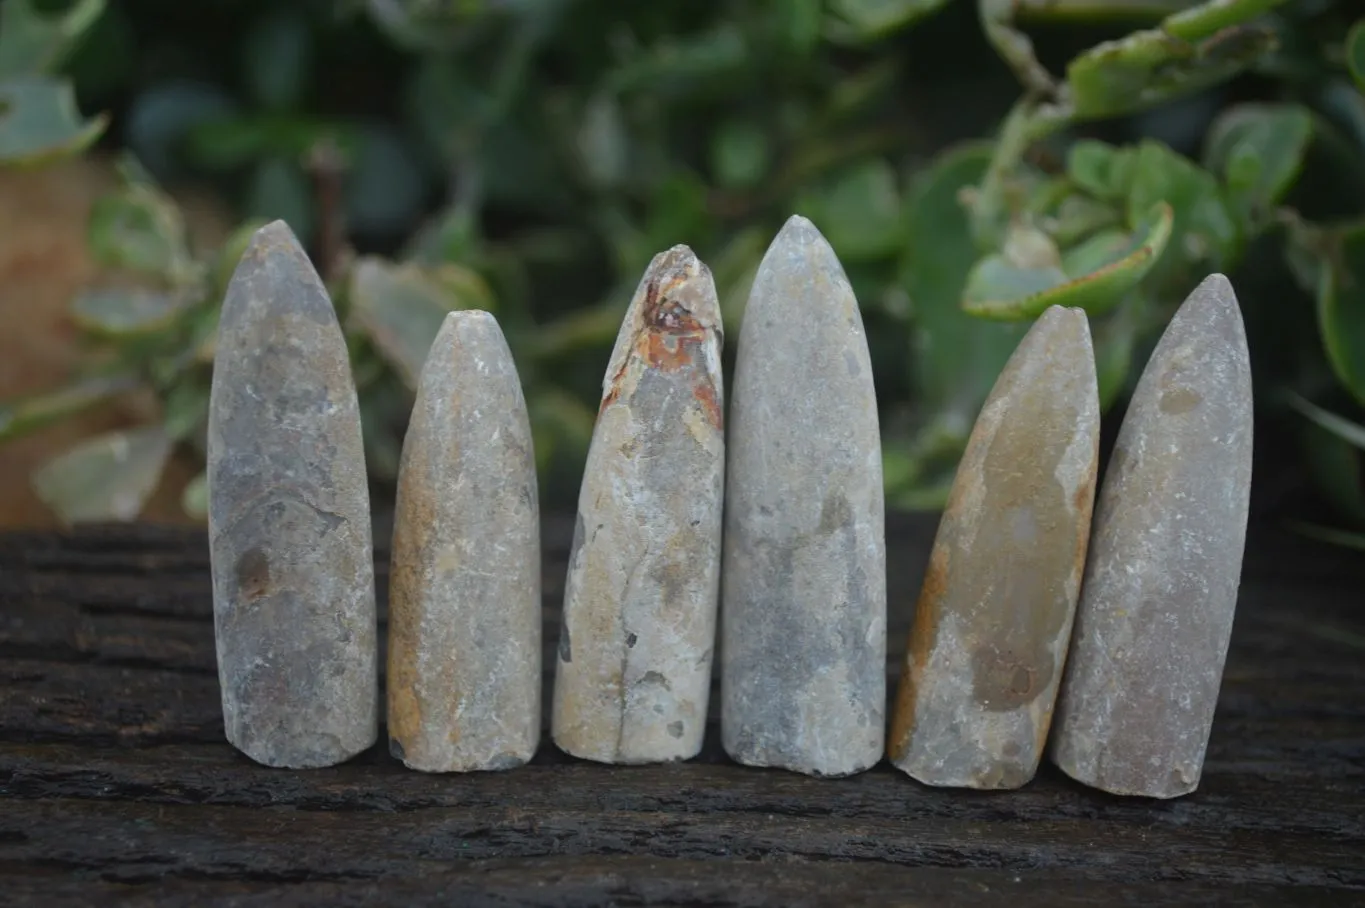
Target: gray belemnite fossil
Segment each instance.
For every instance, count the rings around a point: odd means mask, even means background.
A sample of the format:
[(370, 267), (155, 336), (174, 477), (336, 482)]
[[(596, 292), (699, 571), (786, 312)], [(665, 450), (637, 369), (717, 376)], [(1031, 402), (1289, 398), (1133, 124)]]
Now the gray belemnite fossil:
[(391, 752), (411, 768), (435, 772), (508, 769), (533, 758), (541, 731), (541, 573), (538, 497), (532, 436), (517, 370), (497, 320), (485, 311), (450, 312), (427, 354), (403, 447), (397, 492), (389, 594), (387, 721)]
[(1233, 288), (1222, 274), (1211, 274), (1193, 291), (1172, 318), (1136, 386), (1098, 496), (1093, 531), (1072, 644), (1053, 727), (1051, 760), (1081, 783), (1119, 794), (1170, 799), (1197, 788), (1218, 697), (1237, 599), (1249, 506), (1253, 419), (1251, 375), (1244, 328)]
[(1032, 779), (1042, 757), (1069, 643), (1090, 530), (1098, 455), (1100, 415), (1095, 364), (1087, 318), (1082, 310), (1052, 306), (1033, 324), (1000, 374), (976, 421), (944, 510), (916, 609), (890, 734), (889, 755), (893, 764), (924, 784), (988, 789), (1017, 788)]
[(376, 619), (371, 519), (359, 413), (346, 345), (329, 296), (295, 236), (282, 221), (261, 227), (243, 254), (226, 291), (218, 332), (207, 432), (208, 521), (218, 667), (227, 740), (251, 758), (271, 766), (302, 768), (337, 764), (372, 746), (377, 736), (378, 698)]
[(886, 694), (886, 594), (884, 508), (879, 422), (868, 347), (857, 301), (835, 253), (810, 220), (793, 215), (772, 242), (758, 269), (744, 315), (736, 358), (729, 427), (722, 595), (722, 737), (724, 749), (738, 762), (824, 776), (847, 776), (872, 767), (884, 753)]
[(701, 749), (708, 710), (718, 602), (724, 462), (721, 316), (711, 273), (686, 246), (677, 246), (653, 258), (624, 318), (604, 381), (603, 396), (585, 467), (566, 584), (552, 704), (552, 734), (557, 747), (575, 756), (610, 763), (641, 763), (691, 758)]

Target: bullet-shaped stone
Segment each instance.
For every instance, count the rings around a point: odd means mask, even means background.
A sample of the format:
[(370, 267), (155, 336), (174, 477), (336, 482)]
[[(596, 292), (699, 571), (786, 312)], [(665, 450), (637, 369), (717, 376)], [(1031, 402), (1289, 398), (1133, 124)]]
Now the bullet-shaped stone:
[(207, 433), (208, 518), (218, 667), (227, 740), (253, 759), (271, 766), (302, 768), (336, 764), (372, 746), (377, 736), (378, 692), (376, 626), (371, 519), (358, 405), (346, 345), (329, 296), (296, 238), (282, 221), (261, 227), (245, 250), (227, 288), (218, 330)]
[(1239, 587), (1249, 503), (1252, 461), (1253, 407), (1249, 356), (1239, 307), (1230, 282), (1220, 274), (1212, 274), (1195, 289), (1174, 315), (1140, 377), (1122, 424), (1097, 502), (1094, 528), (1071, 653), (1061, 693), (1051, 747), (1051, 759), (1076, 781), (1117, 794), (1169, 798), (1191, 793), (1198, 785), (1218, 697)]
[(558, 747), (575, 756), (607, 763), (640, 763), (687, 759), (700, 751), (707, 717), (718, 603), (724, 456), (721, 316), (711, 273), (686, 246), (677, 246), (653, 258), (626, 313), (605, 377), (603, 395), (585, 467), (567, 578), (553, 696), (552, 735)]
[(757, 271), (745, 311), (737, 350), (729, 432), (722, 602), (722, 736), (724, 749), (738, 762), (824, 776), (847, 776), (871, 767), (883, 754), (886, 683), (886, 596), (884, 506), (878, 414), (867, 341), (857, 301), (835, 253), (809, 219), (793, 215), (772, 242)]
[(1084, 567), (1096, 485), (1100, 417), (1095, 360), (1085, 312), (1053, 306), (1040, 316), (1010, 357), (982, 408), (965, 449), (940, 523), (915, 611), (893, 716), (888, 753), (893, 764), (923, 784), (984, 789), (1015, 789), (1033, 778), (1042, 757), (1065, 662)]
[(508, 769), (528, 762), (535, 754), (541, 729), (541, 579), (538, 495), (531, 431), (518, 373), (502, 332), (491, 313), (471, 310), (449, 313), (432, 344), (425, 363), (404, 442), (397, 489), (389, 595), (387, 721), (391, 752), (411, 768), (434, 773)]

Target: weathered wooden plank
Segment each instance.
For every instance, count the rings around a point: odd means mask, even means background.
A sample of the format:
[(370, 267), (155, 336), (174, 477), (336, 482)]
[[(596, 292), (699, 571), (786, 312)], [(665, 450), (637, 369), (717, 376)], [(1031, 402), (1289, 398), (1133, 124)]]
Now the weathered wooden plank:
[[(1341, 811), (1342, 804), (1360, 799), (1361, 773), (1344, 764), (1298, 778), (1276, 775), (1275, 763), (1211, 761), (1212, 774), (1199, 797), (1167, 806), (1093, 795), (1054, 770), (1043, 770), (1035, 782), (1010, 797), (961, 796), (907, 782), (883, 764), (855, 783), (816, 787), (803, 781), (705, 760), (669, 767), (643, 767), (624, 775), (542, 751), (536, 764), (500, 778), (429, 778), (407, 771), (378, 749), (345, 766), (311, 773), (263, 773), (215, 745), (173, 745), (99, 750), (68, 744), (0, 744), (0, 776), (6, 777), (5, 796), (25, 800), (56, 798), (173, 805), (214, 804), (222, 806), (296, 808), (306, 810), (403, 812), (431, 807), (482, 809), (510, 805), (538, 814), (559, 809), (781, 815), (801, 818), (898, 822), (952, 821), (1009, 824), (1078, 820), (1139, 826), (1276, 832), (1284, 827), (1284, 802), (1294, 804), (1294, 832), (1350, 841), (1365, 839), (1365, 815)], [(1273, 801), (1260, 796), (1272, 779), (1284, 796)], [(1290, 730), (1313, 742), (1311, 725)]]
[[(136, 528), (0, 537), (0, 888), (18, 904), (354, 904), (377, 901), (406, 904), (919, 905), (1358, 904), (1365, 900), (1365, 646), (1361, 566), (1276, 534), (1253, 534), (1233, 641), (1201, 787), (1171, 804), (1115, 798), (1070, 782), (1050, 765), (1018, 792), (991, 793), (927, 789), (882, 764), (849, 780), (823, 780), (738, 766), (724, 756), (714, 720), (699, 758), (686, 764), (622, 768), (573, 761), (545, 742), (531, 765), (498, 776), (432, 777), (406, 770), (379, 746), (341, 766), (303, 773), (253, 765), (224, 742), (213, 658), (210, 600), (202, 534)], [(891, 517), (892, 676), (934, 524)], [(572, 520), (545, 530), (545, 622), (554, 626)]]
[(116, 879), (156, 882), (73, 881), (54, 875), (6, 880), (7, 892), (20, 904), (116, 904), (130, 908), (231, 904), (239, 908), (323, 906), (327, 908), (382, 904), (475, 908), (591, 906), (595, 905), (740, 908), (777, 904), (790, 908), (826, 908), (830, 905), (914, 908), (947, 905), (963, 908), (1008, 904), (1013, 908), (1074, 908), (1081, 906), (1220, 905), (1247, 908), (1301, 904), (1331, 908), (1359, 905), (1358, 894), (1319, 887), (1223, 885), (1188, 881), (1124, 884), (1038, 872), (987, 869), (905, 868), (864, 863), (662, 859), (648, 856), (614, 855), (584, 858), (580, 856), (466, 862), (455, 866), (424, 866), (419, 876), (321, 878), (317, 875), (285, 875), (162, 881), (156, 877), (157, 865), (129, 866)]
[[(167, 805), (134, 801), (111, 805), (85, 800), (10, 801), (0, 823), (6, 860), (54, 862), (72, 867), (159, 864), (160, 876), (299, 875), (378, 877), (398, 873), (417, 873), (429, 862), (560, 855), (647, 854), (662, 858), (760, 860), (781, 854), (809, 861), (866, 861), (916, 866), (1068, 871), (1087, 877), (1134, 883), (1189, 879), (1236, 884), (1365, 885), (1358, 840), (1331, 840), (1294, 831), (1225, 829), (1194, 825), (1097, 822), (1085, 817), (1042, 817), (1030, 822), (1028, 837), (1020, 836), (1017, 823), (989, 817), (967, 819), (915, 812), (889, 818), (816, 816), (755, 811), (697, 811), (681, 801), (668, 809), (631, 810), (615, 805), (551, 803), (524, 793), (540, 786), (521, 785), (498, 804), (417, 807), (405, 810), (299, 810), (207, 804)], [(570, 768), (546, 771), (560, 777)]]

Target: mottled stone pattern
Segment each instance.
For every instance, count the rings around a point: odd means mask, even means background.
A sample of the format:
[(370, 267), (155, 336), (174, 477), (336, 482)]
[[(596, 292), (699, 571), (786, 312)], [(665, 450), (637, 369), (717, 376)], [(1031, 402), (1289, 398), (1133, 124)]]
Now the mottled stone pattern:
[(825, 776), (849, 775), (871, 767), (882, 755), (885, 731), (886, 587), (883, 490), (878, 415), (867, 341), (854, 293), (832, 249), (810, 220), (794, 215), (774, 239), (756, 274), (741, 327), (731, 405), (722, 599), (722, 734), (725, 750), (738, 762)]
[(507, 769), (529, 762), (538, 746), (541, 724), (541, 589), (538, 496), (532, 438), (520, 381), (509, 349), (494, 316), (482, 311), (459, 311), (448, 315), (428, 354), (404, 443), (398, 483), (389, 593), (388, 704), (387, 722), (392, 754), (414, 769), (437, 772)]
[(1017, 788), (1032, 779), (1041, 760), (1067, 652), (1089, 537), (1097, 468), (1100, 415), (1094, 355), (1085, 312), (1053, 306), (1034, 323), (1002, 371), (973, 428), (942, 517), (918, 601), (893, 717), (889, 753), (893, 764), (925, 784), (990, 789)]
[(721, 317), (711, 273), (686, 246), (677, 246), (654, 257), (627, 312), (606, 373), (603, 396), (585, 468), (567, 579), (552, 706), (552, 737), (562, 750), (583, 758), (612, 763), (638, 763), (692, 758), (701, 748), (707, 715), (718, 604), (724, 455)]
[(376, 624), (371, 521), (358, 406), (345, 343), (329, 297), (290, 228), (278, 220), (260, 229), (245, 251), (227, 289), (218, 332), (207, 435), (208, 525), (210, 538), (217, 654), (227, 738), (255, 761), (281, 767), (317, 767), (338, 763), (373, 745), (377, 734), (378, 694)]
[(1239, 586), (1251, 481), (1253, 416), (1249, 358), (1241, 316), (1232, 287), (1225, 277), (1216, 273), (1203, 281), (1177, 311), (1151, 356), (1128, 407), (1097, 503), (1094, 530), (1071, 654), (1059, 703), (1051, 754), (1057, 765), (1076, 780), (1114, 793), (1164, 798), (1187, 794), (1197, 787), (1219, 692)]

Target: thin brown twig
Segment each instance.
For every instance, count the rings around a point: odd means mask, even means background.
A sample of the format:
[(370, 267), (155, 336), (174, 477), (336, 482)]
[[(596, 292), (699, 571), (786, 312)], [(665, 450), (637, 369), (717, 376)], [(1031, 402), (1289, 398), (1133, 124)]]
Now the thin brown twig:
[(343, 201), (343, 181), (346, 162), (334, 139), (328, 137), (314, 144), (308, 154), (306, 165), (313, 180), (317, 207), (317, 263), (324, 282), (331, 283), (338, 278), (343, 268), (346, 254), (346, 228)]

